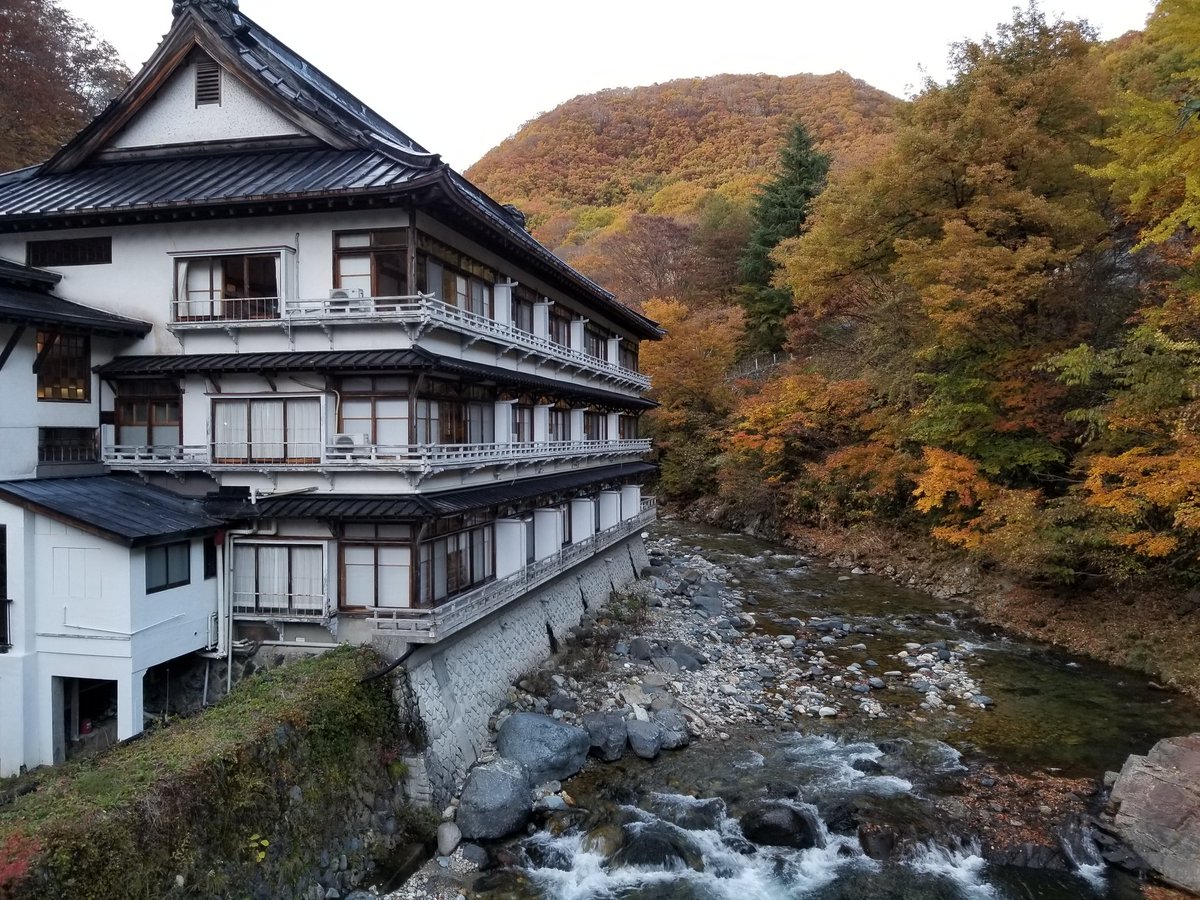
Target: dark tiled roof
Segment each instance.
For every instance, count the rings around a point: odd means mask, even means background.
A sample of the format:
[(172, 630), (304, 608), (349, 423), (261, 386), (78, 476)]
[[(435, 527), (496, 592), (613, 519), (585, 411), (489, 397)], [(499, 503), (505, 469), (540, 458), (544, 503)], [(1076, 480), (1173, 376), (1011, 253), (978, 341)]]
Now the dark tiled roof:
[(201, 500), (187, 497), (125, 477), (107, 475), (83, 477), (32, 479), (0, 482), (0, 499), (67, 521), (85, 530), (131, 545), (151, 543), (165, 538), (190, 536), (211, 533), (223, 526), (223, 521), (206, 514)]
[(95, 333), (140, 336), (150, 332), (151, 326), (147, 323), (91, 308), (39, 291), (25, 289), (4, 283), (4, 279), (0, 276), (0, 322), (39, 326), (70, 327)]
[(247, 503), (231, 506), (225, 501), (210, 501), (210, 511), (235, 519), (248, 518), (299, 518), (345, 520), (412, 520), (460, 514), (499, 505), (515, 504), (566, 491), (643, 476), (657, 470), (649, 463), (629, 463), (588, 469), (559, 475), (524, 479), (485, 486), (430, 494), (408, 495), (361, 495), (311, 493), (261, 499), (256, 505)]
[(62, 216), (217, 204), (371, 191), (403, 184), (421, 171), (372, 150), (292, 149), (215, 155), (166, 157), (95, 165), (60, 174), (38, 176), (28, 169), (0, 179), (0, 215), (6, 219)]
[(419, 348), (401, 350), (301, 351), (267, 353), (122, 356), (95, 368), (104, 377), (134, 377), (197, 374), (205, 375), (310, 371), (315, 372), (401, 372), (407, 370), (441, 371), (494, 382), (501, 385), (536, 390), (624, 408), (651, 408), (657, 404), (643, 398), (581, 386), (551, 378), (434, 354)]
[(61, 274), (19, 263), (0, 257), (0, 281), (6, 281), (28, 285), (55, 285), (63, 278)]

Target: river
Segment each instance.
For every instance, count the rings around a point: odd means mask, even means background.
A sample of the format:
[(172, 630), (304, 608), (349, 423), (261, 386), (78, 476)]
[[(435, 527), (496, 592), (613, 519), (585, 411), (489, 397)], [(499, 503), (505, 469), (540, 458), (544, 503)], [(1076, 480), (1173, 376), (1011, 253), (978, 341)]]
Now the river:
[[(923, 709), (924, 696), (896, 681), (877, 693), (886, 717), (802, 718), (793, 730), (727, 725), (727, 740), (703, 741), (649, 763), (628, 755), (618, 764), (592, 763), (566, 786), (578, 807), (507, 849), (508, 867), (488, 874), (475, 885), (480, 897), (548, 897), (554, 900), (766, 900), (785, 897), (878, 900), (1133, 898), (1142, 896), (1134, 878), (1099, 863), (1087, 841), (1069, 840), (1063, 855), (1070, 869), (1049, 869), (985, 859), (989, 829), (1019, 831), (1031, 807), (1053, 819), (1061, 803), (1083, 806), (1079, 778), (1094, 783), (1131, 753), (1144, 753), (1160, 737), (1200, 730), (1200, 707), (1181, 695), (1152, 687), (1146, 677), (995, 632), (949, 603), (869, 575), (851, 575), (758, 540), (689, 523), (666, 521), (656, 525), (651, 543), (670, 559), (697, 554), (729, 571), (730, 580), (752, 603), (758, 631), (769, 637), (796, 632), (798, 623), (837, 620), (847, 638), (823, 644), (843, 666), (865, 675), (895, 665), (896, 647), (908, 647), (914, 654), (948, 647), (992, 705), (958, 704), (956, 708)], [(744, 837), (738, 819), (763, 800), (783, 806), (812, 825), (815, 846), (798, 849), (753, 844)]]

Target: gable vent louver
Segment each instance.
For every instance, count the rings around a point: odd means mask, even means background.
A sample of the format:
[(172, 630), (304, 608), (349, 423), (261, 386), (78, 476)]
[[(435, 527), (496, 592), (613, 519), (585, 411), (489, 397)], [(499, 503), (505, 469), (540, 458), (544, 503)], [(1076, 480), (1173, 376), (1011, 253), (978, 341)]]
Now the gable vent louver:
[(197, 107), (204, 105), (221, 105), (221, 70), (217, 63), (211, 60), (197, 60), (195, 67), (195, 103)]

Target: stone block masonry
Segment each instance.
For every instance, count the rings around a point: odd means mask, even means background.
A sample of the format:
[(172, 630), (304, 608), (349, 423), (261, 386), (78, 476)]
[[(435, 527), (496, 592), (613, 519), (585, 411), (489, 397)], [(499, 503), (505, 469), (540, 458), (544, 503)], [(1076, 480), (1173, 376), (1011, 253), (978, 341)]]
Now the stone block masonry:
[(401, 688), (401, 709), (407, 708), (425, 735), (425, 749), (419, 757), (409, 759), (409, 798), (442, 806), (449, 801), (471, 767), (489, 745), (488, 723), (492, 713), (506, 701), (509, 688), (520, 675), (540, 665), (586, 613), (603, 607), (613, 592), (621, 590), (637, 579), (649, 563), (642, 539), (635, 536), (533, 591), (466, 630), (438, 644), (417, 650), (406, 665), (407, 689)]

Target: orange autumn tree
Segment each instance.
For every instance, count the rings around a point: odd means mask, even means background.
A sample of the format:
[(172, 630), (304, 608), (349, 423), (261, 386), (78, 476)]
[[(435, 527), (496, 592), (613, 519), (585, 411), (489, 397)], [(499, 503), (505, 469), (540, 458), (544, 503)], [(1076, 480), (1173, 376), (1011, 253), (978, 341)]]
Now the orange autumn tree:
[(640, 367), (653, 380), (651, 396), (660, 406), (646, 415), (648, 433), (655, 441), (661, 467), (661, 485), (668, 495), (677, 499), (692, 499), (715, 490), (715, 465), (721, 449), (716, 436), (734, 402), (732, 387), (725, 376), (735, 358), (743, 317), (740, 307), (692, 307), (680, 299), (653, 299), (644, 304), (645, 313), (668, 332), (661, 341), (643, 343), (640, 354)]

